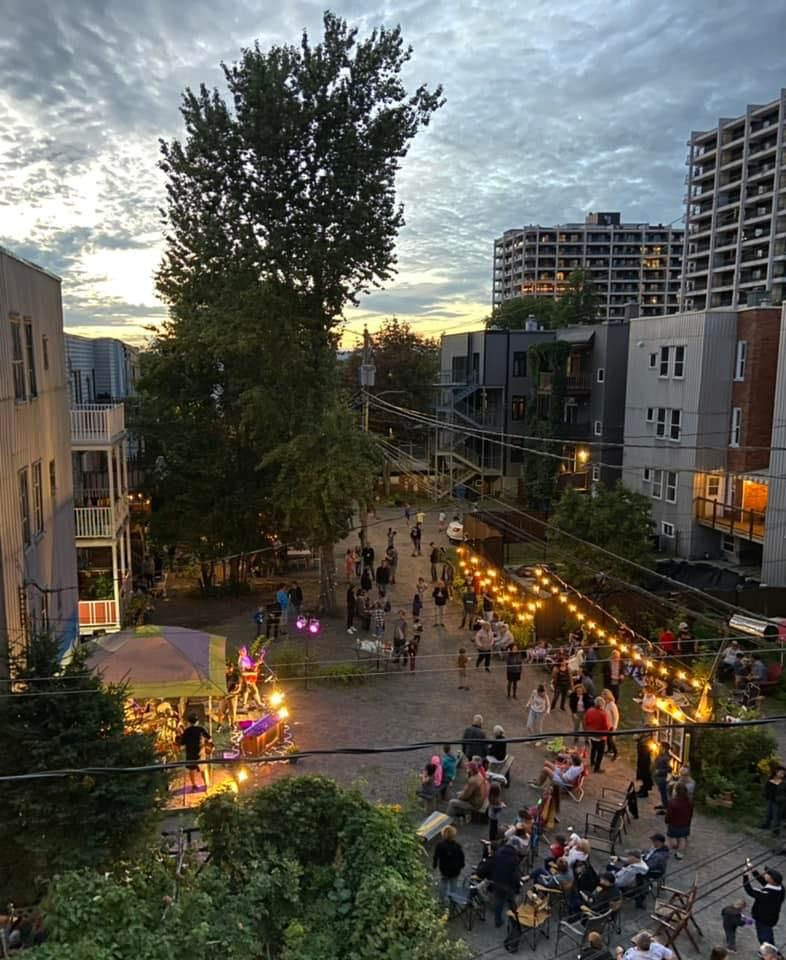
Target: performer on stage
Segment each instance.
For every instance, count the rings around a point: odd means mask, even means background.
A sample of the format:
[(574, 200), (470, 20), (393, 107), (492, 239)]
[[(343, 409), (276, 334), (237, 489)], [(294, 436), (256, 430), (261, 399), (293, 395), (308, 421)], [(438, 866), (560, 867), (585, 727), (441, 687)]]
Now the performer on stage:
[(241, 646), (238, 652), (238, 668), (241, 680), (241, 691), (243, 710), (247, 710), (249, 695), (253, 696), (257, 706), (262, 707), (262, 700), (258, 688), (258, 680), (259, 668), (264, 660), (264, 647), (261, 657), (256, 661), (250, 656), (247, 646)]

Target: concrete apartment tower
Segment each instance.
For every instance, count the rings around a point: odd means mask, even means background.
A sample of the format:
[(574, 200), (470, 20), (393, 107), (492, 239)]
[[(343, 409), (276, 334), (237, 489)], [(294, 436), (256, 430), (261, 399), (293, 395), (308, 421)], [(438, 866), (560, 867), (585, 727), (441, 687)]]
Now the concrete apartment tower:
[(720, 120), (715, 129), (692, 133), (689, 143), (686, 206), (685, 270), (682, 278), (681, 309), (688, 311), (783, 303), (786, 283), (786, 89), (781, 90), (780, 97), (765, 105), (750, 105), (741, 117)]
[(590, 271), (599, 302), (597, 321), (626, 319), (626, 305), (636, 303), (636, 316), (657, 316), (677, 312), (682, 265), (684, 230), (669, 225), (641, 223), (623, 223), (618, 212), (589, 213), (584, 223), (569, 223), (550, 227), (534, 226), (508, 230), (494, 242), (493, 303), (495, 307), (511, 298), (536, 296), (560, 299), (570, 275), (574, 270), (583, 269)]

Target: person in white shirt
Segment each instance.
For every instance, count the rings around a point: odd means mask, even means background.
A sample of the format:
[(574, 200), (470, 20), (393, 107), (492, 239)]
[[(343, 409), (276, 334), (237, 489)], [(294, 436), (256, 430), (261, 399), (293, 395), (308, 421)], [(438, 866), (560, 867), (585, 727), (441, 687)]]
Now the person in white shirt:
[[(610, 689), (603, 689), (601, 693), (604, 703), (604, 709), (609, 718), (610, 731), (614, 731), (618, 730), (620, 717), (619, 709), (612, 693)], [(612, 760), (617, 760), (618, 756), (618, 750), (613, 736), (609, 735), (607, 739), (606, 749), (608, 757)]]
[(643, 860), (639, 850), (627, 850), (623, 859), (613, 858), (607, 869), (615, 874), (616, 885), (622, 890), (631, 889), (638, 884), (638, 877), (646, 875), (649, 871), (649, 867)]
[(546, 761), (537, 781), (530, 781), (530, 785), (536, 788), (543, 785), (547, 780), (568, 790), (572, 789), (577, 783), (583, 774), (584, 770), (583, 761), (580, 756), (574, 754), (569, 765), (562, 768), (550, 762)]
[(617, 960), (655, 960), (672, 960), (674, 954), (672, 950), (662, 945), (647, 931), (642, 931), (633, 938), (632, 942), (633, 946), (624, 951), (620, 945), (616, 949)]

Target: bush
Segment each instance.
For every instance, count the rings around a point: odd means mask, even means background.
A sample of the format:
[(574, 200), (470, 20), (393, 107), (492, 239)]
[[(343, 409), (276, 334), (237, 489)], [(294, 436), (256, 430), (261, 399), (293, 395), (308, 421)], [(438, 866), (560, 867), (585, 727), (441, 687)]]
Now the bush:
[(268, 657), (268, 664), (275, 672), (279, 679), (304, 678), (306, 663), (308, 663), (308, 673), (315, 677), (319, 671), (319, 663), (311, 657), (307, 657), (302, 649), (288, 643), (278, 647), (271, 648)]
[(363, 664), (351, 663), (338, 663), (320, 666), (318, 664), (315, 673), (321, 682), (348, 685), (365, 683), (369, 672)]
[[(731, 725), (723, 728), (697, 729), (691, 752), (691, 766), (697, 785), (697, 795), (700, 800), (727, 790), (735, 795), (735, 811), (743, 815), (758, 814), (762, 800), (762, 775), (759, 768), (760, 762), (773, 756), (777, 747), (776, 739), (764, 728)], [(724, 811), (724, 816), (728, 816), (728, 811)]]

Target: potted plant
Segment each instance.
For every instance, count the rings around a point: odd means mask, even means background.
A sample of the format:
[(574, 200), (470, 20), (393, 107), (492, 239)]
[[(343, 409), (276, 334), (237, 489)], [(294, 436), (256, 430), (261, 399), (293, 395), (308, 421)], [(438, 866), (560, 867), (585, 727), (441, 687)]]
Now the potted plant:
[(716, 807), (732, 808), (735, 795), (735, 784), (717, 770), (713, 769), (705, 772), (703, 776), (705, 792), (705, 801), (709, 807)]

